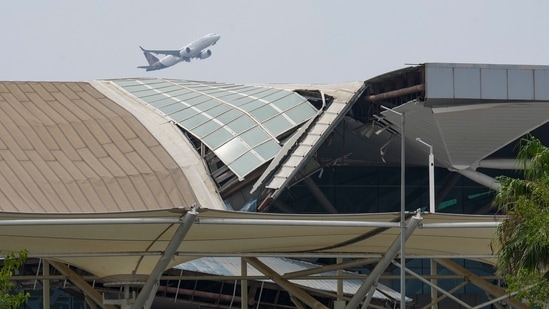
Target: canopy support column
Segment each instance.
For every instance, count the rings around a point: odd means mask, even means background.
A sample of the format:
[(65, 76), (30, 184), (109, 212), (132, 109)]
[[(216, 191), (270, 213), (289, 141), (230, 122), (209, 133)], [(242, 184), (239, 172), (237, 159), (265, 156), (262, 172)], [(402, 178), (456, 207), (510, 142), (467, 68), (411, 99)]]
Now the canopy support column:
[(50, 265), (48, 261), (47, 260), (43, 260), (43, 265), (42, 263), (43, 271), (43, 275), (46, 279), (42, 280), (42, 284), (43, 292), (42, 290), (43, 298), (43, 308), (45, 309), (49, 309), (51, 305), (50, 302), (51, 302), (50, 297), (50, 281), (48, 278), (50, 274)]
[[(377, 286), (379, 278), (395, 257), (401, 248), (401, 234), (394, 241), (387, 251), (387, 252), (368, 276), (365, 281), (357, 291), (347, 305), (345, 309), (353, 309), (358, 308), (360, 301), (370, 292), (372, 293), (376, 290), (371, 288)], [(420, 213), (418, 211), (417, 215), (410, 218), (406, 226), (404, 237), (405, 242), (409, 238), (422, 219)], [(366, 308), (369, 304), (365, 304)]]
[(142, 309), (149, 298), (151, 298), (151, 293), (154, 288), (158, 288), (160, 277), (167, 267), (187, 233), (190, 229), (197, 215), (197, 206), (193, 204), (182, 220), (176, 232), (175, 232), (166, 249), (158, 261), (150, 276), (148, 278), (138, 295), (132, 309)]
[(506, 291), (499, 287), (491, 284), (487, 282), (483, 279), (463, 267), (448, 259), (434, 259), (437, 263), (457, 274), (463, 275), (475, 285), (490, 294), (499, 298), (503, 296), (509, 296), (505, 301), (509, 304), (515, 308), (525, 309), (529, 307), (528, 306), (518, 301), (509, 295)]
[(100, 306), (104, 309), (116, 309), (116, 307), (112, 305), (104, 304), (102, 295), (91, 287), (86, 281), (72, 270), (66, 265), (60, 262), (54, 261), (52, 260), (48, 263), (54, 267), (78, 288), (95, 303)]
[(241, 305), (241, 309), (248, 309), (248, 282), (247, 278), (248, 274), (247, 267), (247, 262), (243, 259), (245, 258), (241, 258), (241, 275), (243, 279), (241, 281), (241, 300), (242, 298)]
[(250, 264), (258, 270), (267, 276), (277, 284), (291, 294), (294, 297), (305, 303), (308, 307), (319, 309), (328, 309), (324, 305), (314, 298), (299, 288), (289, 281), (285, 279), (280, 275), (271, 269), (257, 258), (253, 257), (245, 257), (244, 260)]

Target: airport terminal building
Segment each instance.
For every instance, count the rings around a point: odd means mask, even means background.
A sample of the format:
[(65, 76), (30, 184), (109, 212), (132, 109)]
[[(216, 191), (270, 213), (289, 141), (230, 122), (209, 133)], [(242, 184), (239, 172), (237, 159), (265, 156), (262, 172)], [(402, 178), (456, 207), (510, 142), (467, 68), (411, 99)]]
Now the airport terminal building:
[(496, 177), (516, 173), (516, 144), (529, 132), (549, 145), (549, 66), (427, 63), (408, 67), (362, 81), (339, 84), (245, 84), (154, 78), (131, 78), (77, 82), (0, 82), (0, 193), (0, 252), (28, 249), (29, 259), (24, 271), (15, 278), (19, 288), (32, 292), (27, 308), (69, 308), (398, 308), (404, 303), (409, 308), (526, 307), (505, 292), (504, 284), (494, 273), (495, 252), (494, 233), (502, 217), (492, 206), (492, 199), (499, 186)]

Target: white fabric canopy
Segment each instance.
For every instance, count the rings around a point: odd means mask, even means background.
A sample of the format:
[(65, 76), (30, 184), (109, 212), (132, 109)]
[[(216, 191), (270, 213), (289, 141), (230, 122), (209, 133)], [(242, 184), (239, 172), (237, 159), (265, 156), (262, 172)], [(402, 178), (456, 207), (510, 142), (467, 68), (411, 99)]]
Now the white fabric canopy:
[[(172, 211), (163, 210), (122, 213), (96, 214), (0, 214), (0, 249), (3, 253), (8, 250), (16, 251), (27, 248), (30, 256), (56, 259), (76, 266), (100, 277), (122, 275), (127, 279), (149, 274), (175, 232), (178, 218), (184, 216), (185, 210), (176, 209)], [(398, 213), (334, 215), (300, 215), (247, 213), (204, 209), (199, 211), (198, 218), (179, 247), (170, 267), (200, 256), (283, 255), (317, 255), (354, 257), (384, 254), (395, 239), (399, 236)], [(492, 240), (497, 227), (449, 228), (453, 223), (495, 223), (502, 218), (491, 216), (436, 214), (423, 214), (423, 224), (446, 223), (443, 228), (416, 229), (408, 241), (406, 247), (407, 256), (467, 257), (493, 263)], [(382, 225), (392, 221), (395, 227), (388, 228), (368, 227), (369, 223)], [(157, 223), (147, 222), (155, 218)]]

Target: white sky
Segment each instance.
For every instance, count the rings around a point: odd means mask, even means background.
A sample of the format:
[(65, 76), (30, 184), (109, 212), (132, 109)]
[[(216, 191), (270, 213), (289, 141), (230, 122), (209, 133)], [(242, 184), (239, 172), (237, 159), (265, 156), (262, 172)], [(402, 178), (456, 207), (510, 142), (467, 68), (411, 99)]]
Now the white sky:
[[(0, 4), (2, 37), (2, 56), (0, 60), (0, 80), (26, 80), (71, 81), (131, 77), (160, 77), (238, 83), (334, 83), (367, 79), (403, 67), (408, 63), (445, 62), (524, 64), (549, 65), (549, 46), (548, 23), (549, 1), (539, 0), (512, 1), (508, 0), (403, 1), (326, 1), (298, 0), (260, 1), (244, 0), (160, 1), (108, 0), (86, 1), (63, 0), (37, 1), (4, 1)], [(154, 72), (147, 72), (135, 66), (147, 64), (138, 45), (151, 49), (177, 49), (210, 32), (218, 33), (222, 37), (212, 49), (212, 56), (205, 60), (196, 60)]]

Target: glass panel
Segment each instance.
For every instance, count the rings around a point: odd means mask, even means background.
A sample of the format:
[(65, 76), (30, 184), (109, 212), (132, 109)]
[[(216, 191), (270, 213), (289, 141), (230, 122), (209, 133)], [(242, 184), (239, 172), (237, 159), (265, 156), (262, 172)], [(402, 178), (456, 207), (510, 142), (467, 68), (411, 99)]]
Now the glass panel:
[(157, 108), (161, 109), (162, 106), (164, 106), (168, 105), (173, 104), (178, 101), (175, 100), (177, 99), (171, 98), (167, 98), (165, 97), (164, 99), (154, 102), (150, 102), (150, 105)]
[(259, 94), (266, 91), (269, 89), (258, 87), (251, 87), (248, 89), (244, 89), (240, 92), (248, 96), (256, 96), (257, 98), (257, 95), (262, 96)]
[(200, 138), (202, 138), (208, 134), (213, 132), (221, 127), (221, 125), (215, 121), (211, 120), (210, 120), (193, 129), (192, 128), (192, 133), (196, 136)]
[(229, 103), (236, 106), (240, 106), (253, 101), (258, 100), (252, 97), (239, 96), (239, 97), (234, 100), (228, 101), (228, 103)]
[(314, 115), (313, 111), (312, 111), (310, 106), (307, 105), (309, 104), (303, 104), (295, 107), (285, 112), (286, 116), (287, 115), (298, 124), (308, 119)]
[(231, 132), (227, 131), (227, 129), (223, 127), (211, 133), (204, 137), (203, 141), (210, 149), (215, 150), (220, 146), (225, 143), (229, 140), (235, 137)]
[(254, 100), (240, 106), (243, 109), (249, 112), (265, 105), (266, 103), (256, 99), (254, 99)]
[(247, 131), (242, 133), (240, 136), (249, 146), (253, 148), (257, 145), (262, 143), (271, 138), (261, 127), (257, 126)]
[(134, 85), (130, 86), (124, 86), (123, 88), (127, 91), (131, 93), (133, 93), (137, 91), (149, 90), (151, 88), (147, 87), (149, 86), (143, 85), (139, 83), (139, 84)]
[(279, 92), (284, 90), (269, 88), (265, 88), (267, 89), (263, 92), (259, 93), (256, 95), (255, 96), (262, 99), (271, 95)]
[(272, 103), (276, 106), (283, 111), (284, 111), (293, 107), (297, 105), (304, 104), (310, 105), (309, 104), (303, 97), (302, 97), (296, 94), (291, 95), (283, 98)]
[(170, 115), (169, 115), (174, 121), (179, 122), (183, 121), (184, 120), (197, 114), (198, 113), (194, 110), (190, 108), (187, 108), (174, 113)]
[(135, 80), (132, 80), (124, 79), (122, 80), (114, 80), (113, 82), (118, 85), (124, 88), (138, 84), (139, 83)]
[(196, 105), (194, 107), (202, 111), (206, 111), (216, 106), (222, 104), (217, 100), (213, 99), (209, 99), (209, 100)]
[(216, 151), (217, 156), (226, 164), (229, 164), (249, 150), (247, 146), (243, 143), (241, 139), (236, 137), (231, 140), (220, 147)]
[(241, 178), (245, 176), (263, 163), (265, 162), (258, 158), (252, 153), (248, 152), (230, 164), (230, 168)]
[(257, 124), (257, 123), (253, 121), (250, 117), (246, 115), (242, 115), (233, 121), (230, 122), (225, 125), (230, 128), (232, 130), (237, 134), (239, 134), (251, 128)]
[(195, 127), (196, 127), (206, 122), (211, 121), (211, 118), (205, 116), (201, 114), (196, 114), (195, 116), (185, 119), (179, 122), (182, 126), (183, 126), (189, 129), (187, 130), (193, 131)]
[(165, 81), (161, 79), (141, 79), (139, 80), (142, 84), (151, 85), (161, 84), (165, 83)]
[(158, 92), (149, 88), (145, 89), (147, 90), (134, 91), (131, 93), (138, 97), (150, 96), (151, 95), (158, 94)]
[(205, 113), (213, 118), (217, 118), (217, 116), (230, 110), (230, 107), (224, 104), (219, 104), (219, 105), (212, 108), (205, 112)]
[(156, 101), (161, 100), (167, 97), (163, 94), (156, 94), (154, 95), (140, 98), (146, 102), (150, 103)]
[(273, 158), (277, 155), (281, 148), (275, 141), (271, 140), (268, 141), (255, 147), (254, 149), (265, 161), (269, 160)]
[(277, 91), (277, 92), (262, 98), (264, 100), (271, 102), (273, 102), (284, 97), (289, 95), (290, 93), (286, 91), (281, 90)]
[[(192, 91), (187, 89), (181, 88), (177, 89), (179, 90), (172, 91), (168, 93), (171, 97), (172, 96), (180, 98), (193, 97), (199, 95)], [(190, 96), (188, 95), (191, 94)], [(188, 96), (185, 96), (186, 95)]]
[(195, 97), (183, 100), (188, 104), (194, 106), (198, 105), (198, 104), (206, 101), (210, 99), (209, 98), (204, 96), (199, 96)]
[(218, 116), (217, 119), (223, 123), (226, 124), (243, 115), (244, 114), (240, 111), (235, 109), (230, 109), (232, 110), (229, 110), (225, 113)]
[(163, 106), (163, 107), (159, 109), (166, 114), (169, 115), (182, 110), (184, 109), (188, 109), (189, 107), (179, 102), (169, 105)]
[(269, 105), (266, 105), (262, 107), (253, 111), (251, 111), (251, 113), (254, 117), (256, 119), (260, 122), (263, 122), (271, 118), (279, 113)]
[(222, 95), (218, 96), (218, 98), (219, 98), (226, 102), (234, 101), (235, 100), (242, 97), (240, 94), (229, 93), (225, 93)]
[(282, 133), (283, 133), (293, 127), (294, 126), (287, 121), (283, 116), (279, 115), (263, 123), (264, 126), (270, 131), (273, 136), (278, 136)]

